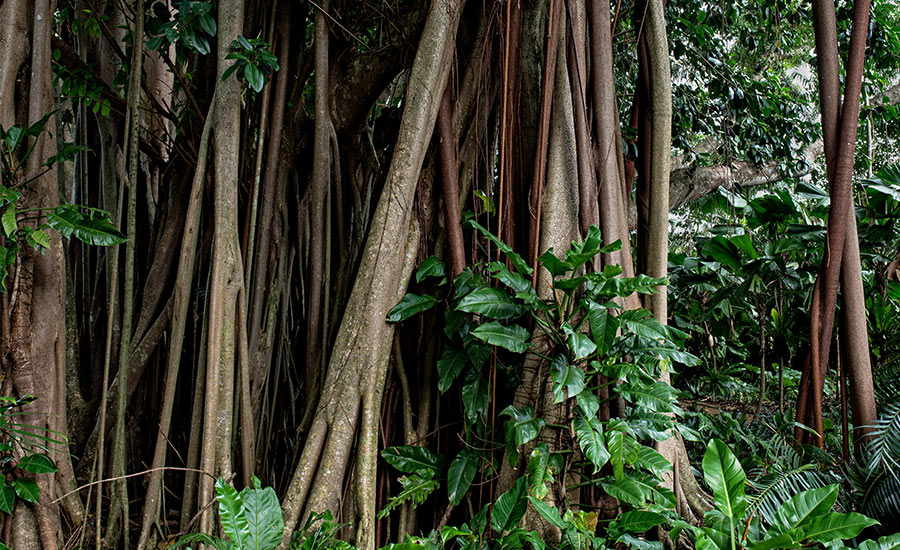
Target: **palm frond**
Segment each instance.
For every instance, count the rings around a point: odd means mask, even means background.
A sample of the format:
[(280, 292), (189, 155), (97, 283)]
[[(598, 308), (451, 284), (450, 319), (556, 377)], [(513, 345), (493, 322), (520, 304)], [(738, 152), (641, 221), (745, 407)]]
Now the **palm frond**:
[(797, 467), (773, 472), (755, 480), (748, 480), (748, 483), (755, 494), (749, 497), (747, 511), (748, 517), (757, 515), (764, 524), (771, 525), (775, 520), (775, 512), (785, 502), (798, 493), (803, 491), (822, 487), (836, 482), (835, 476), (818, 471), (816, 464), (804, 464)]
[(871, 439), (866, 450), (867, 459), (865, 465), (866, 477), (876, 476), (883, 472), (889, 474), (900, 481), (900, 398), (884, 407), (884, 411), (876, 422), (869, 426), (871, 430), (870, 435)]

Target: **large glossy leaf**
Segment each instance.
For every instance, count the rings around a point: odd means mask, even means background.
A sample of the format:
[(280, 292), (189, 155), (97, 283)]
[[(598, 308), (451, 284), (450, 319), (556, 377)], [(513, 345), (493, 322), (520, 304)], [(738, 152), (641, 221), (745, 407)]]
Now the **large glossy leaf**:
[(620, 479), (601, 483), (602, 486), (609, 495), (621, 501), (634, 506), (641, 507), (645, 505), (651, 494), (643, 485), (639, 484), (629, 477), (624, 477)]
[(468, 490), (474, 478), (477, 471), (478, 461), (478, 457), (467, 448), (463, 448), (450, 464), (447, 476), (447, 484), (449, 501), (451, 505), (455, 505), (459, 503)]
[(551, 248), (537, 258), (541, 264), (554, 278), (563, 275), (572, 270), (571, 266), (566, 262), (560, 259), (553, 253), (553, 249)]
[(857, 550), (900, 550), (900, 533), (896, 533), (891, 535), (880, 537), (877, 541), (871, 540), (867, 540), (861, 543), (857, 548)]
[(51, 473), (58, 471), (58, 469), (55, 465), (50, 457), (45, 454), (32, 454), (24, 457), (18, 462), (18, 467), (30, 472), (38, 474)]
[(47, 223), (63, 236), (68, 238), (73, 236), (85, 243), (97, 246), (110, 246), (124, 243), (128, 240), (111, 222), (106, 212), (94, 209), (84, 209), (75, 205), (60, 205), (47, 215)]
[(560, 529), (565, 529), (567, 526), (566, 522), (561, 518), (558, 509), (545, 503), (539, 499), (528, 495), (528, 499), (541, 516), (545, 518), (550, 524)]
[(518, 317), (527, 311), (525, 306), (516, 302), (504, 289), (493, 287), (483, 287), (467, 295), (461, 300), (456, 309), (470, 313), (475, 313), (496, 319), (506, 319)]
[(22, 478), (14, 478), (10, 483), (18, 497), (26, 501), (33, 503), (37, 503), (40, 496), (40, 490), (37, 484), (34, 480)]
[(577, 362), (594, 352), (597, 348), (596, 344), (584, 333), (574, 331), (569, 325), (564, 324), (562, 328), (566, 338), (569, 349)]
[(445, 348), (441, 357), (437, 362), (437, 369), (439, 377), (438, 386), (440, 393), (445, 393), (452, 383), (459, 375), (468, 362), (468, 355), (464, 352), (454, 347), (449, 346)]
[(284, 529), (284, 525), (281, 506), (273, 487), (261, 488), (259, 479), (253, 476), (253, 488), (242, 489), (241, 496), (248, 526), (248, 536), (246, 543), (248, 550), (273, 550), (281, 543)]
[(664, 456), (651, 447), (645, 445), (641, 445), (638, 450), (638, 459), (636, 464), (657, 477), (662, 478), (667, 472), (672, 471), (672, 466)]
[(16, 215), (16, 209), (14, 204), (10, 206), (8, 206), (0, 218), (0, 225), (2, 225), (3, 233), (6, 237), (11, 237), (15, 232), (17, 228)]
[(584, 372), (576, 366), (569, 364), (565, 356), (561, 354), (556, 357), (553, 362), (551, 368), (551, 375), (554, 383), (553, 390), (555, 403), (560, 403), (566, 399), (566, 392), (569, 398), (576, 396), (584, 389)]
[(864, 528), (877, 524), (878, 522), (859, 513), (842, 514), (833, 512), (826, 515), (813, 518), (802, 530), (804, 539), (820, 542), (827, 542), (839, 539), (846, 539), (854, 537), (860, 533)]
[(232, 541), (235, 549), (249, 549), (247, 542), (250, 536), (250, 528), (245, 513), (241, 496), (235, 489), (220, 477), (215, 484), (216, 498), (219, 504), (219, 513), (223, 531)]
[(641, 533), (645, 532), (651, 528), (666, 522), (666, 518), (660, 514), (644, 510), (632, 510), (623, 514), (617, 518), (617, 528), (620, 532), (637, 533)]
[(600, 305), (592, 301), (588, 301), (588, 314), (591, 333), (593, 340), (597, 347), (597, 351), (601, 357), (607, 353), (615, 340), (619, 324), (615, 316), (611, 314), (608, 308)]
[(393, 323), (403, 321), (416, 314), (431, 308), (437, 303), (437, 299), (430, 295), (419, 295), (412, 293), (407, 293), (388, 313), (387, 318), (387, 322)]
[(0, 511), (1, 511), (7, 514), (12, 514), (13, 505), (15, 498), (15, 493), (13, 488), (4, 480), (0, 480)]
[(489, 269), (492, 273), (492, 276), (514, 291), (516, 297), (522, 299), (527, 303), (534, 303), (537, 299), (537, 295), (532, 286), (530, 281), (518, 273), (509, 271), (503, 263), (499, 262), (493, 262), (489, 264)]
[(713, 490), (715, 505), (724, 515), (734, 520), (740, 520), (746, 508), (745, 487), (746, 476), (740, 464), (727, 445), (718, 439), (714, 439), (709, 444), (703, 459), (704, 478), (708, 486)]
[(440, 470), (444, 460), (443, 456), (421, 446), (415, 446), (407, 445), (405, 446), (395, 446), (384, 449), (381, 454), (385, 461), (398, 470), (407, 473), (417, 473), (427, 471), (436, 471)]
[(804, 526), (814, 518), (829, 513), (837, 500), (839, 489), (837, 484), (824, 487), (803, 491), (794, 495), (777, 509), (772, 527), (775, 533), (785, 532), (792, 528)]
[(467, 417), (471, 420), (476, 418), (486, 412), (488, 399), (488, 381), (475, 369), (469, 369), (466, 374), (461, 393), (462, 400)]
[(612, 429), (613, 425), (611, 423), (607, 425), (606, 438), (607, 448), (610, 454), (609, 460), (612, 465), (615, 479), (620, 480), (624, 477), (624, 466), (631, 463), (637, 455), (637, 441), (630, 435), (620, 429)]
[(586, 457), (593, 464), (595, 473), (599, 471), (610, 459), (610, 454), (604, 443), (602, 424), (598, 419), (593, 417), (586, 418), (578, 416), (574, 421), (574, 425), (576, 436), (579, 446)]
[(491, 515), (491, 526), (496, 533), (501, 534), (512, 529), (517, 525), (524, 515), (527, 508), (527, 503), (525, 487), (525, 477), (520, 477), (515, 484), (513, 488), (501, 495), (497, 500), (493, 508)]
[(502, 347), (516, 353), (523, 353), (528, 349), (528, 345), (527, 341), (529, 337), (528, 331), (523, 327), (516, 325), (504, 326), (498, 322), (494, 321), (492, 322), (483, 324), (472, 331), (472, 335), (489, 344)]
[(534, 448), (529, 459), (527, 469), (527, 483), (530, 494), (542, 500), (548, 494), (548, 483), (552, 483), (553, 479), (553, 473), (551, 465), (549, 446), (545, 443), (540, 443)]
[(511, 435), (512, 439), (516, 446), (522, 445), (534, 439), (539, 433), (545, 422), (543, 418), (535, 418), (534, 411), (531, 407), (524, 407), (517, 409), (510, 405), (505, 408), (500, 414), (502, 416), (507, 416), (511, 418), (506, 423), (506, 429), (508, 437)]
[(442, 278), (446, 275), (446, 270), (444, 262), (435, 256), (431, 256), (423, 260), (415, 274), (416, 282), (421, 284), (421, 281), (430, 277), (437, 277)]

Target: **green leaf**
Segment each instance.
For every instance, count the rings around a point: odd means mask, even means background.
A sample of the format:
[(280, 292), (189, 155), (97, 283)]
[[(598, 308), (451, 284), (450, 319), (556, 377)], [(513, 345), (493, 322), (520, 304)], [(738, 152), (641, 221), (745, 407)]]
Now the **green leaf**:
[(491, 513), (491, 526), (496, 533), (501, 534), (512, 529), (517, 525), (524, 515), (527, 508), (527, 503), (525, 487), (525, 477), (520, 477), (515, 484), (513, 488), (501, 495), (496, 502)]
[(443, 352), (441, 357), (437, 362), (437, 369), (439, 376), (438, 388), (441, 394), (445, 393), (452, 383), (459, 375), (468, 362), (468, 355), (464, 352), (454, 347), (447, 346)]
[(607, 448), (610, 455), (609, 461), (612, 465), (615, 479), (620, 481), (624, 476), (624, 466), (633, 462), (637, 455), (637, 449), (638, 443), (633, 437), (620, 429), (613, 429), (612, 423), (607, 425), (606, 438)]
[(33, 480), (22, 478), (15, 478), (10, 482), (16, 494), (19, 498), (32, 503), (37, 503), (40, 495), (40, 490), (36, 482)]
[(643, 486), (639, 484), (629, 477), (623, 477), (623, 478), (608, 482), (602, 482), (601, 485), (609, 495), (621, 501), (636, 507), (644, 507), (651, 495), (649, 491)]
[(737, 272), (741, 272), (742, 264), (740, 250), (726, 238), (722, 236), (715, 236), (704, 243), (701, 252), (703, 255), (709, 257)]
[(529, 459), (527, 469), (527, 483), (530, 493), (539, 499), (543, 499), (549, 493), (548, 484), (553, 482), (553, 471), (551, 467), (551, 455), (547, 443), (539, 443), (533, 450)]
[(265, 83), (265, 77), (261, 71), (256, 66), (251, 63), (244, 64), (244, 75), (251, 88), (257, 93), (261, 91)]
[(456, 307), (457, 310), (479, 314), (496, 319), (506, 319), (518, 317), (527, 311), (525, 306), (516, 302), (504, 289), (493, 287), (485, 287), (476, 290), (465, 296)]
[(576, 417), (574, 421), (576, 436), (579, 446), (586, 457), (594, 466), (594, 472), (596, 473), (610, 460), (610, 454), (604, 443), (602, 424), (597, 418), (593, 417), (586, 418), (580, 417)]
[(471, 369), (466, 372), (464, 383), (461, 392), (461, 396), (466, 415), (470, 420), (474, 420), (480, 415), (484, 415), (487, 409), (488, 397), (488, 382), (480, 374), (476, 369)]
[(492, 262), (487, 266), (491, 272), (493, 277), (500, 281), (509, 288), (514, 291), (516, 297), (522, 299), (527, 303), (534, 303), (537, 299), (537, 295), (531, 285), (531, 282), (518, 273), (510, 272), (502, 262)]
[(511, 420), (506, 421), (504, 425), (505, 432), (507, 460), (514, 466), (518, 456), (518, 447), (536, 438), (545, 424), (544, 418), (535, 418), (533, 408), (528, 406), (517, 409), (511, 405), (502, 410), (499, 416), (509, 416)]
[(0, 207), (4, 206), (8, 204), (17, 201), (21, 197), (21, 193), (17, 190), (13, 188), (9, 188), (4, 186), (0, 183)]
[(73, 205), (59, 205), (47, 217), (48, 224), (66, 238), (73, 236), (88, 244), (98, 246), (109, 246), (121, 244), (127, 241), (127, 238), (112, 225), (106, 212), (94, 209), (86, 209), (88, 213), (82, 213), (80, 207)]
[(586, 418), (595, 418), (599, 409), (599, 398), (593, 393), (589, 391), (582, 391), (576, 395), (576, 400), (579, 407)]
[(592, 354), (597, 348), (596, 344), (585, 334), (573, 330), (568, 324), (564, 324), (562, 328), (567, 340), (567, 344), (576, 361), (578, 361)]
[(281, 543), (284, 529), (284, 525), (281, 506), (273, 487), (261, 488), (259, 479), (253, 476), (253, 489), (248, 487), (242, 490), (241, 495), (249, 532), (247, 542), (247, 548), (255, 550), (273, 550)]
[(426, 471), (439, 471), (444, 461), (444, 457), (423, 447), (417, 446), (395, 446), (384, 449), (381, 454), (386, 462), (401, 472), (410, 473), (420, 473)]
[(421, 281), (430, 277), (436, 277), (443, 278), (446, 274), (446, 268), (444, 262), (435, 256), (431, 256), (422, 261), (415, 275), (417, 283), (421, 283)]
[(538, 257), (538, 260), (541, 264), (554, 278), (563, 275), (572, 270), (570, 265), (557, 257), (553, 252), (553, 248), (549, 248), (545, 253)]
[(244, 511), (241, 495), (221, 477), (215, 483), (216, 499), (219, 504), (219, 513), (223, 531), (232, 541), (236, 549), (248, 548), (247, 543), (250, 535), (249, 524)]
[(828, 486), (799, 492), (781, 505), (775, 513), (775, 520), (772, 525), (774, 533), (783, 533), (793, 528), (802, 526), (809, 523), (813, 518), (827, 514), (833, 507), (837, 499), (839, 491), (838, 485), (834, 484)]
[(440, 486), (439, 480), (433, 479), (434, 473), (432, 470), (401, 477), (399, 480), (403, 489), (396, 496), (391, 499), (386, 507), (375, 516), (379, 519), (386, 517), (392, 509), (407, 501), (411, 502), (414, 507), (424, 502), (426, 498)]
[(516, 353), (523, 353), (528, 349), (528, 345), (527, 341), (529, 337), (528, 331), (523, 327), (516, 325), (504, 326), (498, 322), (494, 321), (481, 325), (472, 331), (472, 335), (481, 340), (491, 345), (502, 347)]
[(746, 507), (745, 491), (744, 487), (746, 476), (739, 462), (726, 444), (717, 439), (713, 439), (709, 444), (702, 462), (704, 473), (704, 478), (707, 484), (713, 491), (716, 508), (722, 512), (725, 516), (733, 520), (741, 520)]
[(658, 513), (642, 510), (632, 510), (623, 514), (617, 518), (617, 528), (620, 532), (633, 533), (643, 533), (656, 526), (664, 523), (667, 521), (665, 517)]
[(58, 471), (58, 469), (52, 460), (45, 454), (33, 454), (23, 457), (18, 463), (18, 467), (30, 472), (38, 474), (52, 473)]
[(238, 34), (237, 39), (237, 40), (241, 47), (242, 47), (246, 50), (253, 50), (253, 46), (251, 44), (244, 36)]
[(525, 262), (519, 254), (515, 253), (511, 247), (501, 241), (494, 235), (484, 227), (473, 220), (469, 219), (465, 224), (480, 232), (486, 238), (495, 244), (500, 251), (509, 259), (513, 266), (520, 274), (529, 276), (533, 273), (533, 269)]
[(568, 393), (569, 398), (576, 396), (584, 390), (584, 372), (576, 366), (569, 365), (565, 356), (561, 354), (554, 359), (551, 368), (551, 374), (554, 384), (553, 390), (555, 403), (560, 403), (564, 401), (566, 397), (564, 392)]
[(8, 238), (14, 234), (17, 228), (16, 215), (16, 207), (13, 205), (7, 207), (0, 219), (0, 224), (1, 222), (4, 234)]
[(15, 260), (15, 252), (3, 246), (0, 246), (0, 292), (6, 292), (5, 282), (8, 272), (8, 268)]
[(216, 23), (214, 18), (208, 14), (203, 14), (197, 19), (201, 27), (208, 35), (212, 36), (216, 36)]
[(591, 333), (593, 340), (597, 347), (597, 351), (602, 358), (609, 350), (616, 338), (619, 323), (615, 316), (610, 313), (608, 308), (600, 305), (592, 301), (588, 301), (588, 317)]
[(12, 487), (4, 480), (0, 480), (0, 511), (11, 515), (15, 498), (15, 493)]
[(827, 515), (815, 518), (802, 530), (804, 539), (820, 542), (827, 542), (839, 539), (846, 539), (855, 537), (865, 528), (877, 524), (877, 521), (858, 513), (841, 514), (833, 512)]
[(463, 448), (452, 461), (448, 470), (447, 479), (448, 496), (450, 504), (454, 506), (460, 502), (468, 490), (474, 478), (477, 471), (478, 461), (478, 457), (467, 448)]
[(645, 445), (641, 445), (638, 450), (638, 457), (637, 464), (642, 468), (657, 477), (662, 478), (668, 472), (673, 470), (672, 466), (664, 456), (651, 447)]
[(416, 314), (427, 310), (431, 308), (437, 303), (437, 299), (433, 296), (429, 295), (419, 295), (412, 293), (407, 293), (388, 313), (387, 322), (394, 323), (403, 321)]
[(528, 500), (539, 514), (543, 517), (552, 525), (560, 529), (567, 529), (567, 524), (560, 516), (558, 509), (543, 502), (539, 499), (529, 496), (527, 496)]

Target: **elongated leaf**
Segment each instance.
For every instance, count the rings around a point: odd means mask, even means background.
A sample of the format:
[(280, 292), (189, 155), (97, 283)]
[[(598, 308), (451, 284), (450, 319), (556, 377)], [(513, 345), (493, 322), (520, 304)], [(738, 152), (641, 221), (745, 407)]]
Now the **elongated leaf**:
[(472, 331), (472, 335), (491, 345), (502, 347), (516, 353), (523, 353), (528, 349), (528, 345), (527, 341), (529, 337), (528, 331), (523, 327), (516, 325), (504, 326), (498, 322), (494, 321), (481, 325)]
[(552, 483), (553, 479), (553, 472), (551, 466), (551, 457), (548, 445), (545, 443), (541, 443), (534, 448), (529, 458), (527, 470), (527, 485), (531, 494), (542, 500), (548, 494), (548, 483)]
[(523, 275), (529, 276), (533, 273), (533, 269), (525, 262), (519, 254), (515, 253), (511, 247), (501, 241), (494, 235), (484, 227), (473, 220), (468, 220), (465, 224), (480, 232), (484, 237), (493, 242), (502, 253), (509, 259), (516, 271)]
[(478, 461), (478, 457), (467, 448), (463, 448), (453, 460), (450, 465), (447, 476), (447, 484), (449, 501), (451, 505), (455, 505), (459, 503), (465, 495), (469, 488), (474, 478), (477, 471)]
[(824, 516), (813, 518), (809, 524), (802, 530), (804, 539), (820, 542), (827, 542), (839, 539), (848, 539), (856, 536), (865, 528), (877, 524), (878, 522), (859, 513), (842, 514), (833, 512)]
[(587, 301), (588, 309), (589, 324), (593, 340), (597, 347), (597, 351), (601, 357), (607, 353), (615, 340), (619, 324), (616, 318), (611, 314), (607, 308), (592, 301)]
[(466, 415), (471, 420), (484, 415), (487, 409), (489, 382), (475, 369), (469, 369), (466, 373), (465, 378), (465, 382), (462, 388), (461, 395)]
[(489, 266), (492, 276), (514, 291), (516, 297), (524, 300), (528, 303), (532, 303), (537, 300), (537, 296), (532, 286), (530, 281), (518, 273), (509, 271), (503, 263), (499, 262), (491, 262)]
[(0, 511), (11, 515), (15, 498), (15, 493), (13, 488), (4, 480), (0, 480)]
[(552, 525), (560, 529), (565, 529), (567, 525), (560, 515), (558, 509), (545, 503), (541, 500), (531, 496), (527, 496), (528, 500), (539, 514), (543, 517)]
[(407, 293), (388, 313), (387, 318), (387, 322), (392, 323), (403, 321), (416, 314), (431, 308), (437, 303), (437, 299), (430, 295), (419, 295), (412, 293)]
[(97, 246), (110, 246), (125, 243), (128, 239), (119, 232), (111, 222), (107, 213), (99, 210), (90, 209), (83, 213), (80, 207), (73, 205), (59, 205), (47, 217), (47, 223), (66, 238), (73, 236), (85, 243)]
[(411, 474), (401, 477), (399, 480), (403, 489), (394, 497), (392, 497), (387, 506), (378, 513), (376, 517), (380, 519), (389, 515), (390, 511), (407, 501), (411, 503), (414, 507), (424, 502), (426, 498), (440, 486), (440, 482), (433, 478), (435, 472), (427, 471), (420, 474)]
[(58, 469), (50, 458), (45, 454), (32, 454), (24, 457), (18, 462), (18, 467), (30, 472), (40, 474), (57, 472)]
[(672, 466), (664, 456), (651, 447), (644, 445), (640, 445), (638, 452), (638, 457), (637, 464), (645, 470), (660, 478), (668, 472), (672, 470)]
[(559, 259), (553, 252), (553, 249), (551, 248), (537, 258), (541, 264), (554, 278), (563, 275), (573, 269), (567, 262)]
[(569, 364), (564, 355), (559, 355), (553, 362), (551, 369), (551, 373), (554, 384), (553, 390), (555, 403), (560, 403), (566, 399), (566, 392), (569, 398), (576, 396), (584, 389), (584, 372), (577, 367)]
[(580, 417), (576, 417), (574, 424), (577, 439), (579, 446), (584, 454), (593, 465), (595, 473), (599, 472), (600, 468), (608, 462), (610, 458), (610, 454), (604, 443), (602, 424), (597, 418), (593, 417), (586, 418)]
[(502, 416), (508, 416), (512, 419), (505, 422), (504, 427), (506, 446), (506, 453), (509, 463), (514, 466), (518, 458), (518, 447), (536, 438), (545, 424), (544, 418), (534, 418), (534, 410), (530, 407), (524, 407), (518, 410), (511, 405), (503, 410), (500, 414)]
[(425, 471), (439, 471), (444, 461), (444, 457), (423, 447), (417, 446), (395, 446), (384, 449), (381, 454), (386, 462), (401, 472), (410, 473), (419, 473)]
[(469, 294), (461, 300), (456, 309), (470, 313), (475, 313), (496, 319), (506, 319), (518, 317), (527, 311), (525, 306), (516, 302), (504, 289), (493, 287), (484, 287)]
[(624, 476), (624, 466), (633, 462), (637, 454), (636, 448), (638, 445), (637, 441), (630, 435), (620, 430), (611, 430), (608, 424), (606, 435), (607, 446), (610, 456), (609, 460), (612, 465), (615, 479), (620, 481)]
[(439, 376), (438, 388), (441, 394), (445, 393), (452, 383), (459, 375), (468, 362), (468, 356), (465, 352), (453, 347), (446, 347), (441, 357), (437, 362), (437, 369)]
[(26, 501), (33, 503), (37, 503), (40, 495), (40, 490), (36, 482), (33, 480), (22, 478), (15, 478), (10, 483), (18, 497)]
[(0, 218), (0, 224), (6, 237), (11, 237), (15, 232), (17, 228), (16, 217), (16, 210), (15, 205), (8, 206)]
[(567, 344), (576, 361), (579, 361), (593, 353), (597, 349), (597, 345), (585, 334), (575, 331), (565, 323), (562, 328), (567, 340)]
[(215, 484), (216, 498), (219, 504), (219, 513), (223, 531), (232, 541), (235, 549), (248, 549), (247, 542), (250, 536), (250, 530), (243, 506), (243, 502), (240, 494), (220, 477)]
[(242, 500), (248, 525), (248, 532), (247, 546), (249, 550), (274, 550), (281, 542), (284, 529), (284, 525), (281, 506), (273, 487), (260, 488), (259, 478), (253, 477), (254, 488), (245, 488), (241, 493)]
[(617, 529), (622, 532), (635, 533), (643, 533), (651, 528), (664, 523), (667, 521), (665, 517), (658, 513), (642, 510), (632, 510), (623, 514), (617, 518)]
[(8, 272), (8, 267), (15, 261), (15, 253), (3, 246), (0, 246), (0, 292), (6, 292), (5, 281)]
[(446, 270), (444, 262), (435, 256), (430, 256), (421, 263), (415, 275), (416, 280), (419, 284), (423, 280), (429, 277), (436, 277), (443, 278), (446, 274)]
[(524, 515), (527, 508), (527, 501), (525, 491), (525, 477), (520, 477), (515, 484), (513, 488), (501, 495), (497, 500), (493, 508), (491, 515), (491, 526), (494, 531), (501, 534), (512, 529), (517, 525)]
[(709, 444), (703, 459), (704, 478), (707, 484), (713, 491), (716, 508), (728, 517), (734, 520), (741, 520), (746, 507), (745, 488), (746, 476), (740, 464), (726, 444), (715, 438)]
[(622, 477), (624, 478), (600, 484), (609, 495), (625, 503), (638, 507), (643, 507), (651, 496), (651, 493), (646, 488), (629, 477)]
[(822, 516), (830, 512), (837, 499), (839, 491), (838, 485), (834, 484), (829, 486), (803, 491), (793, 496), (780, 507), (775, 514), (775, 521), (772, 526), (773, 531), (779, 534), (795, 527), (801, 527), (807, 524), (816, 517)]

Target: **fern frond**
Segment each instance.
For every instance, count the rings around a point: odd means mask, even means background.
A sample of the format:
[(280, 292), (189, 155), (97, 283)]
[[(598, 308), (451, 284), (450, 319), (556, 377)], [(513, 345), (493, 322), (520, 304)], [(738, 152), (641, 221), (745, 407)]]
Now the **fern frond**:
[(871, 439), (867, 447), (867, 460), (865, 466), (867, 477), (875, 476), (883, 472), (888, 472), (900, 482), (900, 400), (896, 400), (883, 408), (883, 412), (875, 423), (869, 426)]
[(774, 522), (776, 510), (785, 502), (801, 491), (823, 487), (835, 482), (832, 477), (816, 470), (816, 464), (804, 464), (797, 467), (772, 473), (757, 480), (748, 480), (748, 484), (757, 494), (748, 497), (747, 517), (758, 515), (763, 523), (770, 525)]

